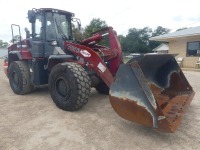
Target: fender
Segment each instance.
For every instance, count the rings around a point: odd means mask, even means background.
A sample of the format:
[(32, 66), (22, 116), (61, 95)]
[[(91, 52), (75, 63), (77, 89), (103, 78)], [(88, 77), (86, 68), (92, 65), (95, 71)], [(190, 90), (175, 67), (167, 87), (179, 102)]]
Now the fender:
[(64, 46), (65, 46), (66, 50), (67, 49), (71, 52), (77, 56), (81, 57), (82, 58), (89, 63), (85, 65), (88, 67), (91, 66), (104, 81), (107, 85), (109, 87), (110, 87), (112, 82), (113, 82), (113, 76), (109, 70), (106, 65), (102, 60), (98, 54), (90, 48), (86, 46), (82, 45), (75, 44), (70, 42), (65, 42)]
[(31, 53), (29, 51), (25, 50), (21, 51), (15, 50), (13, 51), (9, 51), (8, 56), (9, 60), (8, 58), (9, 62), (9, 63), (13, 61), (22, 60), (31, 60), (32, 58)]
[(10, 51), (8, 54), (9, 62), (15, 61), (18, 60), (22, 60), (22, 57), (19, 51)]

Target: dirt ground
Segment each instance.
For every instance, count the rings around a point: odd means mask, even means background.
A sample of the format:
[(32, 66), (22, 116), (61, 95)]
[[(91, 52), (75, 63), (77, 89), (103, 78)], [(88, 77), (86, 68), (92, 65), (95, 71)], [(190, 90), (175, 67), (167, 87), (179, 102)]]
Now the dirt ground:
[[(162, 133), (125, 120), (121, 118), (115, 113), (110, 104), (108, 96), (98, 94), (95, 90), (92, 90), (88, 104), (80, 110), (75, 112), (69, 112), (58, 109), (53, 102), (48, 91), (48, 87), (43, 87), (36, 89), (33, 93), (23, 96), (15, 95), (10, 88), (8, 81), (3, 72), (2, 67), (0, 69), (0, 150), (66, 150), (80, 150), (110, 149), (121, 150), (127, 149), (134, 150), (153, 150), (157, 149), (178, 150), (196, 150), (200, 149), (200, 72), (184, 72), (186, 76), (196, 92), (196, 94), (187, 112), (183, 118), (182, 122), (178, 129), (175, 133)], [(4, 64), (0, 59), (0, 67)]]

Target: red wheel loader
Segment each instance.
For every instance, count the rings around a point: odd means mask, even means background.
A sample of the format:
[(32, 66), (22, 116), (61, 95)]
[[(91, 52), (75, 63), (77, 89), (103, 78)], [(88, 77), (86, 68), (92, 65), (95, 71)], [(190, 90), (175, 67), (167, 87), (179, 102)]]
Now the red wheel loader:
[[(188, 82), (173, 56), (168, 54), (162, 54), (158, 55), (152, 54), (147, 54), (141, 55), (133, 59), (126, 63), (123, 62), (122, 54), (122, 50), (116, 33), (112, 27), (107, 27), (94, 33), (93, 36), (78, 42), (73, 39), (72, 30), (72, 22), (75, 21), (80, 25), (80, 19), (74, 18), (74, 14), (66, 11), (49, 8), (43, 8), (39, 9), (33, 9), (28, 11), (28, 18), (31, 25), (31, 32), (26, 28), (26, 39), (21, 40), (20, 26), (12, 24), (12, 32), (14, 27), (19, 28), (20, 39), (8, 47), (8, 57), (4, 64), (5, 72), (8, 76), (10, 85), (14, 93), (21, 95), (29, 93), (33, 90), (35, 86), (48, 84), (50, 93), (53, 100), (58, 107), (64, 110), (71, 111), (77, 110), (87, 103), (90, 92), (90, 88), (93, 87), (100, 93), (109, 94), (111, 104), (117, 114), (126, 119), (134, 122), (166, 132), (174, 132), (180, 123), (181, 119), (192, 99), (194, 95), (194, 91)], [(98, 44), (106, 35), (110, 46), (108, 47)]]

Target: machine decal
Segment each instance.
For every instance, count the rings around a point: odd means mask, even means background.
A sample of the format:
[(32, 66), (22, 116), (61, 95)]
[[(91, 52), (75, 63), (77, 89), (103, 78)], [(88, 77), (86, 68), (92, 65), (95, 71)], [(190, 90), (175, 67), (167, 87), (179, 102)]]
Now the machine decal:
[(91, 57), (91, 54), (86, 50), (81, 50), (80, 53), (85, 57)]
[(67, 48), (71, 51), (78, 53), (80, 53), (81, 49), (72, 45), (68, 44), (67, 43)]
[(99, 68), (101, 72), (105, 72), (106, 68), (101, 62), (100, 62), (97, 67)]

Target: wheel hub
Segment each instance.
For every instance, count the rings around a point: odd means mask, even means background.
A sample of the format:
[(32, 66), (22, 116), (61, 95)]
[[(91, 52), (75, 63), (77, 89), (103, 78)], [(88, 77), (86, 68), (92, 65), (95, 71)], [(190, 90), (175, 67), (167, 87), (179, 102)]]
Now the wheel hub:
[(19, 84), (19, 79), (18, 74), (14, 71), (12, 74), (12, 80), (15, 87), (17, 87)]
[(68, 84), (68, 80), (67, 82), (64, 78), (61, 77), (59, 78), (55, 81), (55, 90), (57, 94), (66, 100), (68, 97), (69, 99), (70, 93), (70, 89)]

